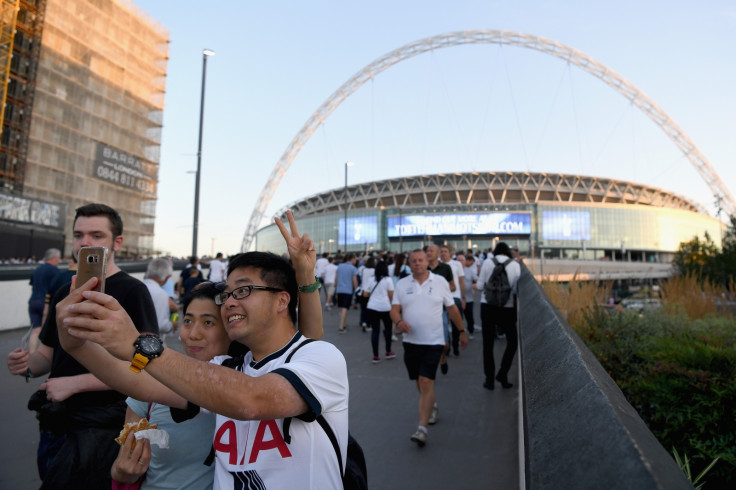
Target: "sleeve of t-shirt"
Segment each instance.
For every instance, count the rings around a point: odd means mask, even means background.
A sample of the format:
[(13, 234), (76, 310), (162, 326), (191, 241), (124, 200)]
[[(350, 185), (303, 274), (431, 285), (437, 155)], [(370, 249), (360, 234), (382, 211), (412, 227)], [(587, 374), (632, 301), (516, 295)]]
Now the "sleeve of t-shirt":
[(454, 299), (450, 290), (449, 284), (445, 278), (441, 276), (438, 276), (439, 280), (438, 279), (439, 287), (443, 298), (443, 302), (444, 306), (448, 307), (454, 305), (455, 305)]
[(66, 297), (70, 293), (71, 283), (60, 288), (52, 299), (49, 305), (47, 317), (45, 322), (39, 335), (40, 342), (49, 347), (55, 348), (59, 345), (56, 321), (56, 305)]
[(308, 411), (297, 418), (308, 422), (314, 420), (324, 412), (329, 412), (347, 410), (349, 393), (346, 362), (341, 352), (332, 344), (320, 341), (316, 341), (298, 351), (288, 363), (272, 371), (286, 378), (308, 405)]
[(400, 300), (402, 288), (401, 289), (400, 284), (402, 279), (400, 279), (396, 284), (395, 291), (392, 298), (392, 305), (401, 305)]
[(148, 417), (148, 413), (149, 403), (137, 400), (129, 396), (126, 400), (127, 405), (131, 408), (132, 411), (142, 418), (144, 417)]
[(122, 307), (128, 314), (139, 332), (146, 332), (155, 334), (159, 333), (158, 323), (152, 299), (148, 290), (144, 283), (136, 280), (131, 286), (126, 295), (118, 300)]

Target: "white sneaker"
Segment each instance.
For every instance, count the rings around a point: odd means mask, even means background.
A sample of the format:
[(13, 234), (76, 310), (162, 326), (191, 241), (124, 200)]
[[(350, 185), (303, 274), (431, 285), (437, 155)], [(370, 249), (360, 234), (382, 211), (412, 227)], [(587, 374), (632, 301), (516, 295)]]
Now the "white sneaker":
[(427, 433), (421, 430), (417, 430), (411, 437), (411, 441), (417, 443), (419, 447), (423, 447), (426, 443), (427, 437)]
[(437, 423), (439, 415), (438, 405), (436, 404), (435, 404), (432, 409), (431, 414), (428, 421), (429, 425), (433, 425)]

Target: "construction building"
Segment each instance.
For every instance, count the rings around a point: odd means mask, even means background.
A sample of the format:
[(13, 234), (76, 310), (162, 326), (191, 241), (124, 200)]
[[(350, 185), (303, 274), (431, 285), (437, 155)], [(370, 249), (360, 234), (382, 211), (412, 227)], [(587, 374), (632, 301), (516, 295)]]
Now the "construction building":
[(40, 255), (50, 242), (71, 252), (71, 231), (75, 208), (87, 203), (98, 202), (109, 204), (120, 212), (125, 225), (125, 241), (119, 256), (149, 256), (153, 251), (153, 236), (169, 39), (169, 32), (129, 0), (2, 0), (2, 32), (0, 36), (0, 63), (2, 67), (2, 129), (0, 153), (0, 231), (5, 239), (0, 242), (0, 257)]

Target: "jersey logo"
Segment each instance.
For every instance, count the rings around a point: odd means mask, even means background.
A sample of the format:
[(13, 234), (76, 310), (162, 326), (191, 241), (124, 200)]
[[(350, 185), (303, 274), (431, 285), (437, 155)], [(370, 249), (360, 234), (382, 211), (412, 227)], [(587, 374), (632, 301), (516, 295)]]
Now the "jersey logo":
[[(261, 451), (268, 451), (277, 449), (282, 459), (292, 456), (280, 430), (275, 420), (261, 420), (258, 425), (254, 439), (250, 448), (246, 447), (238, 464), (238, 456), (239, 453), (238, 446), (237, 428), (234, 421), (227, 419), (218, 429), (214, 439), (213, 446), (215, 451), (228, 454), (228, 465), (245, 464), (246, 456), (249, 452), (248, 464), (252, 464), (256, 462)], [(268, 428), (269, 438), (266, 440), (266, 430)]]
[(265, 484), (261, 478), (255, 470), (252, 470), (244, 472), (230, 472), (233, 478), (233, 490), (261, 490), (266, 488)]

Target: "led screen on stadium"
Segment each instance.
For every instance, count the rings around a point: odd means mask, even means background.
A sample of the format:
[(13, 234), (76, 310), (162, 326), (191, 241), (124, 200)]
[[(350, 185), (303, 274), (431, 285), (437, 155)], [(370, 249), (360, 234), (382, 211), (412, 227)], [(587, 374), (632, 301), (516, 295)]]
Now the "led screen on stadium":
[(388, 218), (387, 234), (389, 238), (420, 236), (463, 235), (529, 235), (531, 231), (531, 215), (527, 213), (486, 213), (482, 214), (427, 215), (413, 215)]
[[(371, 243), (376, 243), (378, 240), (378, 220), (377, 216), (360, 217), (348, 218), (347, 240), (347, 244), (351, 245)], [(343, 244), (345, 239), (345, 222), (344, 218), (339, 218), (339, 228), (338, 243)]]
[(543, 240), (590, 240), (590, 213), (586, 211), (543, 211), (542, 224)]

